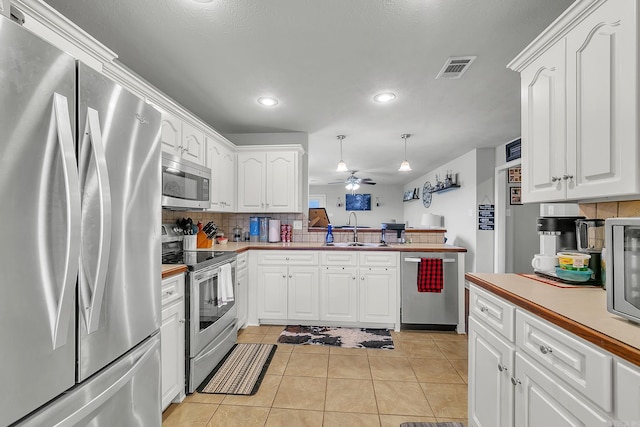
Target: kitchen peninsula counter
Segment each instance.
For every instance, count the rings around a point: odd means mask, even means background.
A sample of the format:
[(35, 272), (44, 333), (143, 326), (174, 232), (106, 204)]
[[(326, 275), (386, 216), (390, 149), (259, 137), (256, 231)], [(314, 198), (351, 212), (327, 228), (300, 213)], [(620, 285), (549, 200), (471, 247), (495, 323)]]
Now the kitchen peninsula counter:
[(182, 264), (162, 264), (162, 269), (161, 273), (162, 275), (162, 279), (178, 274), (188, 271), (186, 265)]
[(515, 274), (466, 273), (466, 280), (586, 340), (636, 365), (640, 365), (640, 326), (607, 311), (606, 292), (602, 288), (584, 287), (560, 288)]
[(200, 251), (234, 251), (238, 253), (244, 252), (248, 250), (312, 250), (335, 251), (381, 251), (404, 252), (467, 252), (466, 248), (455, 246), (442, 244), (420, 243), (390, 244), (386, 246), (326, 246), (320, 242), (303, 242), (281, 243), (253, 242), (228, 242), (226, 245), (214, 244), (212, 248), (208, 248), (196, 249)]

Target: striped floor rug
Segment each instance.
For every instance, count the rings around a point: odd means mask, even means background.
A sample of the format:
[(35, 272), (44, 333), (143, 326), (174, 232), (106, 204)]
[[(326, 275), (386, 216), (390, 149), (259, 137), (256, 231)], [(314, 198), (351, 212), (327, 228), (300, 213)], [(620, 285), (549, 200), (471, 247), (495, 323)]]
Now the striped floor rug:
[(247, 344), (241, 343), (235, 345), (232, 349), (197, 389), (198, 393), (245, 395), (254, 395), (257, 391), (278, 346), (270, 344)]

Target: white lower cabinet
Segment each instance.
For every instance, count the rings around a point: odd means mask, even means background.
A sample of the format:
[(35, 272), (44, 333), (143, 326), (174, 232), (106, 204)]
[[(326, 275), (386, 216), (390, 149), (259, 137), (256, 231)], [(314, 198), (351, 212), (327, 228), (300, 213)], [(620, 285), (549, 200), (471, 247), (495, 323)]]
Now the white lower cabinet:
[[(626, 394), (636, 393), (625, 406), (637, 408), (640, 397), (640, 373), (636, 372), (636, 377), (629, 380), (625, 368), (630, 369), (627, 364), (618, 370), (625, 373), (625, 380), (613, 382), (612, 355), (604, 350), (563, 329), (544, 320), (486, 291), (470, 285), (469, 347), (469, 397), (468, 402), (469, 424), (476, 427), (550, 427), (578, 426), (595, 427), (611, 426), (623, 413), (611, 403)], [(638, 411), (631, 410), (624, 415), (638, 418)], [(509, 339), (505, 331), (515, 330), (515, 336)]]
[(396, 318), (397, 304), (396, 291), (397, 293), (397, 269), (388, 267), (360, 267), (359, 272), (360, 279), (359, 290), (359, 322), (382, 323), (386, 324), (395, 323)]
[(611, 419), (578, 393), (566, 386), (546, 370), (538, 365), (525, 355), (516, 353), (515, 380), (515, 427), (577, 427), (581, 426), (592, 427), (598, 426), (603, 427), (612, 425)]
[(246, 326), (248, 319), (248, 306), (249, 298), (248, 275), (248, 270), (247, 266), (248, 258), (248, 253), (245, 252), (237, 256), (236, 287), (235, 301), (237, 308), (237, 328), (240, 329)]
[(358, 292), (357, 267), (337, 267), (321, 266), (320, 285), (320, 320), (325, 321), (354, 322), (358, 321), (358, 303), (357, 298)]
[(511, 373), (515, 371), (515, 344), (507, 342), (471, 316), (469, 320), (468, 344), (469, 350), (468, 417), (471, 425), (482, 427), (512, 427), (514, 418), (514, 388), (511, 382)]
[(397, 267), (399, 256), (398, 252), (387, 252), (377, 255), (372, 252), (365, 254), (355, 251), (284, 251), (266, 250), (258, 253), (255, 270), (257, 290), (257, 320), (262, 323), (270, 321), (294, 321), (305, 324), (322, 322), (328, 325), (344, 326), (396, 327), (399, 318), (398, 301), (398, 271)]
[(171, 402), (181, 402), (185, 396), (185, 311), (184, 292), (185, 282), (184, 273), (162, 279), (162, 308), (161, 341), (161, 367), (162, 371), (161, 380), (161, 385), (162, 410), (166, 409)]
[(640, 421), (640, 367), (631, 365), (625, 361), (617, 361), (615, 368), (615, 388), (614, 395), (616, 419), (621, 422), (620, 426), (632, 426)]
[(297, 266), (288, 268), (287, 284), (288, 306), (287, 318), (293, 320), (306, 320), (313, 321), (319, 319), (319, 307), (318, 303), (319, 297), (319, 276), (318, 267), (312, 267)]

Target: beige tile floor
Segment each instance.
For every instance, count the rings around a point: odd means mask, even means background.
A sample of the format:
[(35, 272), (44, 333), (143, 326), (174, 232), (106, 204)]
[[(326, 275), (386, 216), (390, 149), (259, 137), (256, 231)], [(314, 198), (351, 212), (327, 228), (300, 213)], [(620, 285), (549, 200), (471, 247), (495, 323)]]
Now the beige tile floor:
[[(224, 427), (332, 426), (397, 427), (403, 422), (416, 421), (459, 421), (467, 423), (467, 336), (448, 332), (404, 331), (392, 332), (395, 350), (344, 349), (327, 346), (301, 346), (280, 344), (257, 394), (253, 396), (215, 395), (194, 393), (177, 405), (173, 404), (163, 413), (163, 426)], [(237, 342), (264, 343), (275, 343), (283, 326), (257, 326), (241, 330)]]

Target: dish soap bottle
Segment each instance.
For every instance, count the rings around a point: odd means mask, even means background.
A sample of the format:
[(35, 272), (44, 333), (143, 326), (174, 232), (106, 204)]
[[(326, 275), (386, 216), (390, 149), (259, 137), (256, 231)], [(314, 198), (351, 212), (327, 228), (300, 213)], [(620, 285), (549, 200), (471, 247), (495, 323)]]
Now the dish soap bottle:
[(333, 243), (334, 241), (333, 235), (332, 232), (332, 225), (330, 224), (328, 224), (327, 229), (327, 233), (325, 238), (325, 242), (326, 244)]

